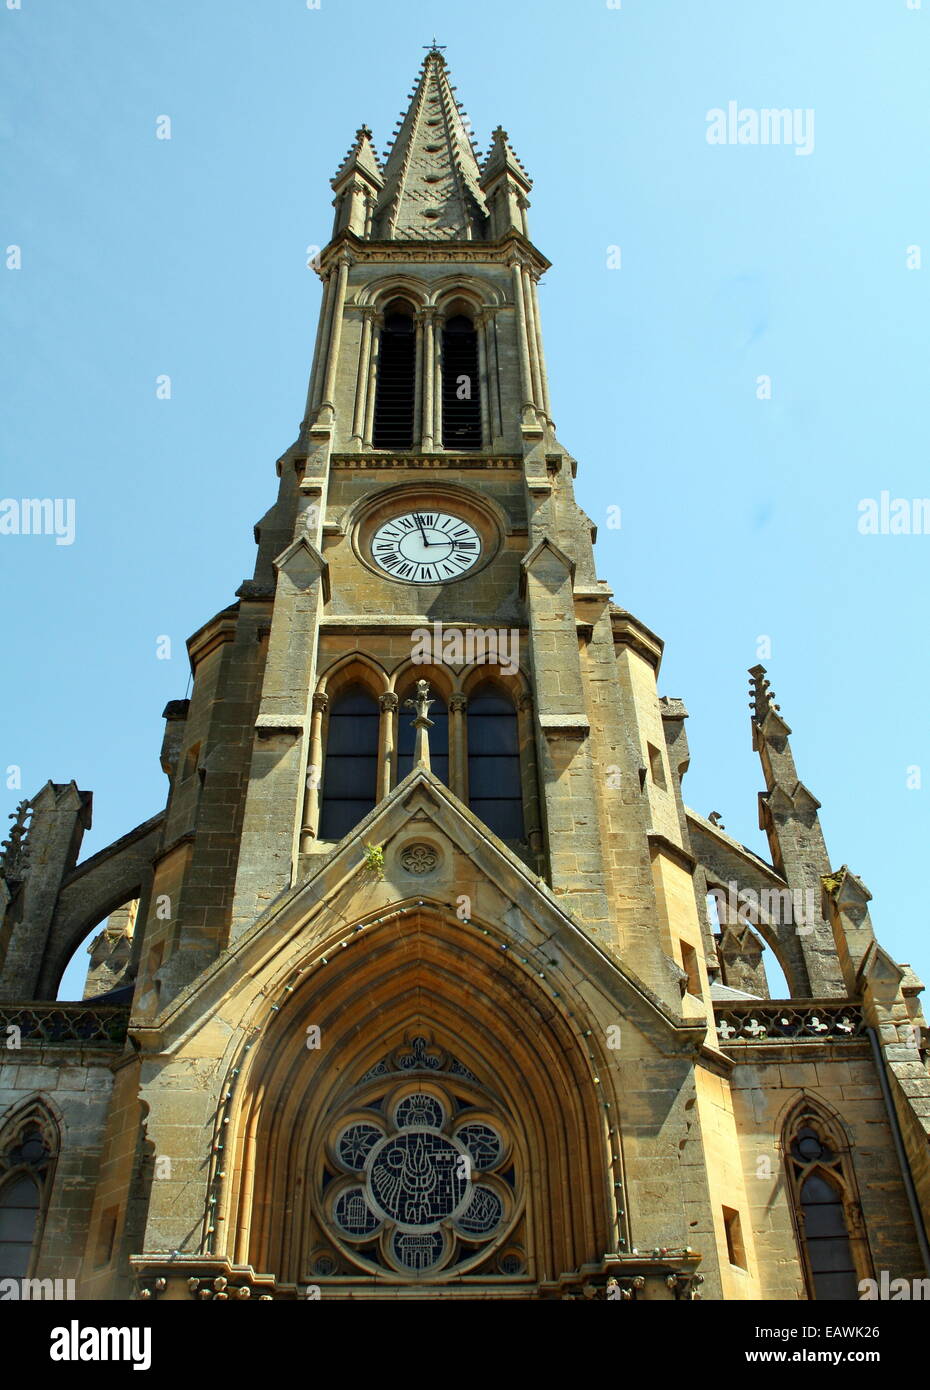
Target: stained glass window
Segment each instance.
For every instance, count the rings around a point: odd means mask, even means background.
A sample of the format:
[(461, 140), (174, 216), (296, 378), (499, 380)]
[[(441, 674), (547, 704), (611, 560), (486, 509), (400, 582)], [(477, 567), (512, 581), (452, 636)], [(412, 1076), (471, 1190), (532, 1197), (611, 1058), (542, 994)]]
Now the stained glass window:
[(496, 1166), (502, 1156), (500, 1136), (488, 1125), (479, 1123), (467, 1123), (456, 1130), (456, 1136), (467, 1148), (477, 1169), (487, 1169)]
[(513, 705), (493, 684), (485, 683), (469, 696), (467, 721), (469, 802), (471, 810), (496, 834), (506, 841), (523, 841), (524, 826), (517, 715)]
[(338, 1142), (339, 1155), (347, 1167), (353, 1171), (361, 1171), (369, 1153), (374, 1146), (383, 1136), (381, 1131), (372, 1124), (359, 1123), (348, 1126), (341, 1136)]
[(334, 1216), (337, 1223), (346, 1234), (353, 1238), (370, 1234), (376, 1230), (379, 1224), (379, 1219), (368, 1205), (363, 1190), (357, 1186), (343, 1192), (336, 1202), (334, 1209)]
[(323, 780), (323, 797), (320, 828), (320, 839), (339, 840), (374, 807), (376, 798), (377, 764), (380, 712), (375, 698), (360, 685), (352, 685), (335, 699), (329, 716)]
[(809, 1296), (816, 1300), (855, 1301), (859, 1298), (859, 1282), (867, 1265), (867, 1253), (860, 1239), (858, 1260), (854, 1249), (855, 1237), (849, 1218), (857, 1211), (853, 1171), (842, 1150), (842, 1136), (838, 1126), (811, 1106), (794, 1115), (788, 1126), (786, 1152), (790, 1183), (794, 1195), (797, 1226)]
[(470, 1235), (490, 1235), (499, 1225), (503, 1215), (503, 1204), (501, 1199), (490, 1187), (476, 1186), (471, 1201), (459, 1221), (460, 1229)]
[(436, 1098), (427, 1094), (417, 1093), (403, 1100), (395, 1112), (396, 1122), (399, 1128), (416, 1127), (426, 1127), (441, 1128), (444, 1118), (444, 1110)]
[(335, 1243), (345, 1242), (357, 1261), (415, 1277), (431, 1275), (479, 1258), (482, 1244), (504, 1233), (516, 1214), (514, 1185), (498, 1171), (506, 1160), (511, 1180), (514, 1174), (508, 1139), (471, 1100), (445, 1090), (433, 1080), (437, 1073), (421, 1059), (438, 1055), (427, 1051), (425, 1039), (418, 1038), (422, 1069), (431, 1075), (415, 1089), (399, 1078), (388, 1090), (369, 1070), (363, 1079), (363, 1104), (348, 1112), (342, 1124), (333, 1123), (321, 1188), (330, 1234)]

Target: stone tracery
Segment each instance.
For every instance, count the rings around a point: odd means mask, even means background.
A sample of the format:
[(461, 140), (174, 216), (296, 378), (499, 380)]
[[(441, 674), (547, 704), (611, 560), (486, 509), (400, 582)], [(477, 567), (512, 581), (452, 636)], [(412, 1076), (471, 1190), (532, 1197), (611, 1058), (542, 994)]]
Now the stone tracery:
[[(448, 1271), (473, 1259), (512, 1227), (519, 1210), (516, 1178), (506, 1123), (496, 1114), (477, 1118), (474, 1102), (431, 1080), (411, 1089), (409, 1082), (388, 1091), (366, 1085), (361, 1108), (358, 1093), (347, 1098), (350, 1116), (343, 1115), (328, 1135), (322, 1169), (321, 1222), (353, 1262), (386, 1267), (409, 1277)], [(428, 1056), (426, 1039), (415, 1038), (413, 1055)]]

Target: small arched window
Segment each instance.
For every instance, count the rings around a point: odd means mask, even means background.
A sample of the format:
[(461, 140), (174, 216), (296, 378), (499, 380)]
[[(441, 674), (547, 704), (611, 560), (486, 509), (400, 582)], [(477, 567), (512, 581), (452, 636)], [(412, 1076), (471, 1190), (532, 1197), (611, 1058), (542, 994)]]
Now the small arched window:
[(51, 1122), (46, 1126), (40, 1113), (34, 1109), (17, 1123), (9, 1133), (0, 1153), (0, 1278), (24, 1278), (30, 1275), (43, 1217), (44, 1201), (54, 1162), (54, 1153), (51, 1138)]
[(808, 1293), (811, 1299), (833, 1301), (859, 1301), (859, 1279), (868, 1276), (864, 1254), (856, 1250), (863, 1240), (852, 1228), (851, 1216), (856, 1209), (852, 1175), (846, 1158), (833, 1138), (825, 1121), (810, 1108), (796, 1114), (786, 1133), (786, 1159), (795, 1207), (795, 1219)]
[(0, 1187), (0, 1277), (24, 1278), (28, 1275), (40, 1206), (40, 1190), (31, 1175), (21, 1173), (11, 1178)]
[[(445, 703), (431, 682), (431, 695), (434, 701), (429, 711), (429, 717), (434, 727), (429, 730), (430, 769), (445, 785), (449, 786), (449, 762), (448, 711)], [(415, 695), (415, 683), (401, 694), (398, 708), (397, 763), (397, 782), (401, 781), (412, 770), (415, 747), (416, 733), (413, 722), (415, 712), (405, 707), (405, 700)]]
[(463, 315), (456, 315), (446, 320), (442, 335), (442, 379), (443, 447), (447, 449), (477, 449), (481, 447), (481, 407), (477, 334), (471, 320)]
[(380, 333), (373, 431), (373, 446), (377, 449), (410, 450), (413, 446), (416, 370), (416, 338), (412, 310), (405, 300), (397, 300), (388, 306)]
[(322, 788), (323, 794), (319, 834), (321, 839), (338, 840), (350, 831), (375, 805), (377, 794), (379, 723), (379, 707), (375, 698), (361, 685), (354, 684), (341, 691), (334, 700), (329, 714)]
[(523, 841), (524, 823), (517, 714), (510, 700), (493, 684), (487, 683), (478, 687), (469, 698), (467, 712), (468, 768), (469, 803), (472, 810), (492, 831), (505, 841)]

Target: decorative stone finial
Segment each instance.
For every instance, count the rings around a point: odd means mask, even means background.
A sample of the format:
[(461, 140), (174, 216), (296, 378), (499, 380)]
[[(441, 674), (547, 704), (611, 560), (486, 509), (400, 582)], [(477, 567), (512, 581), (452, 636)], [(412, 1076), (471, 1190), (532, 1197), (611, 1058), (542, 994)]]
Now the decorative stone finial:
[(770, 710), (779, 711), (781, 707), (774, 701), (774, 693), (766, 676), (766, 670), (761, 664), (749, 669), (750, 679), (750, 691), (752, 702), (753, 717), (759, 724), (763, 723)]
[(415, 709), (417, 713), (412, 725), (417, 730), (414, 757), (414, 765), (430, 768), (430, 759), (428, 730), (434, 726), (428, 715), (429, 709), (434, 701), (430, 696), (430, 685), (424, 678), (416, 683), (416, 696), (405, 701), (405, 707)]
[(32, 809), (30, 801), (24, 798), (18, 805), (16, 810), (8, 816), (14, 823), (10, 830), (8, 837), (0, 846), (0, 875), (9, 882), (21, 882), (25, 877), (28, 870), (29, 851), (27, 818), (30, 814)]

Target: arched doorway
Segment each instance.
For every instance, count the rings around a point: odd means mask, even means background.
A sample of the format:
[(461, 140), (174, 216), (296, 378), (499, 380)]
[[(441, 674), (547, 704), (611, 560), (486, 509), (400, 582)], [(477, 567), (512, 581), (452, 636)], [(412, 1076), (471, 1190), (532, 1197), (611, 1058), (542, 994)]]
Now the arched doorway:
[(433, 904), (367, 925), (363, 950), (338, 952), (294, 994), (251, 1054), (237, 1117), (234, 1171), (243, 1176), (230, 1196), (229, 1219), (238, 1232), (231, 1258), (275, 1275), (280, 1285), (325, 1284), (327, 1296), (362, 1286), (477, 1284), (491, 1297), (544, 1282), (616, 1248), (605, 1114), (576, 1023), (539, 986), (520, 960), (492, 943), (479, 925), (458, 920)]

